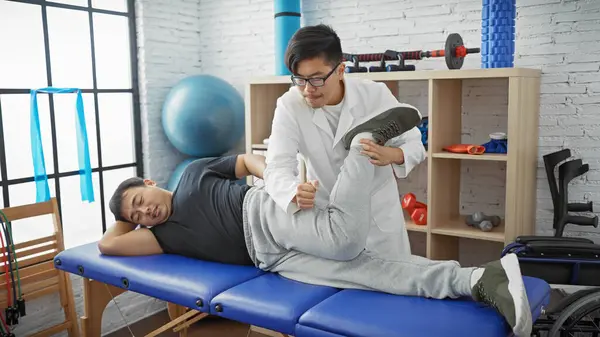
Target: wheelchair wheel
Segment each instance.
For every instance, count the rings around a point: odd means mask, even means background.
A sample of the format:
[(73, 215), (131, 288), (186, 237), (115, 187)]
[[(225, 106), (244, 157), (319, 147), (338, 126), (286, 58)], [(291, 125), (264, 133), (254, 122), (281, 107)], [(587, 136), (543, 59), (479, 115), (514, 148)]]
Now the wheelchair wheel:
[(600, 291), (600, 289), (596, 288), (589, 288), (587, 289), (579, 290), (563, 298), (555, 304), (553, 304), (546, 309), (546, 313), (550, 315), (556, 316), (561, 314), (560, 313), (572, 304), (581, 298), (585, 297), (593, 293)]
[(596, 315), (592, 315), (594, 312), (600, 309), (600, 291), (597, 291), (580, 298), (565, 308), (556, 319), (548, 334), (548, 337), (579, 336), (575, 333), (592, 333), (593, 336), (597, 336), (600, 332), (600, 320)]

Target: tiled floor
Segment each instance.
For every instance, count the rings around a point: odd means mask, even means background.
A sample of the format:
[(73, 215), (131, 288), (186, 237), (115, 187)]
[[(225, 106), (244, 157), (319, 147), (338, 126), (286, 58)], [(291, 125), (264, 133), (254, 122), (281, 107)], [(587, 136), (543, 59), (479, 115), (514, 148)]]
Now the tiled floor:
[[(201, 320), (188, 329), (188, 337), (265, 337), (262, 334), (254, 332), (248, 334), (249, 330), (249, 325), (223, 319), (215, 316), (210, 316)], [(133, 333), (136, 337), (143, 336), (169, 322), (169, 317), (166, 310), (157, 314), (135, 323), (130, 326)], [(109, 337), (133, 337), (128, 329), (125, 328), (106, 336)], [(170, 330), (159, 335), (159, 337), (177, 337), (180, 335)]]

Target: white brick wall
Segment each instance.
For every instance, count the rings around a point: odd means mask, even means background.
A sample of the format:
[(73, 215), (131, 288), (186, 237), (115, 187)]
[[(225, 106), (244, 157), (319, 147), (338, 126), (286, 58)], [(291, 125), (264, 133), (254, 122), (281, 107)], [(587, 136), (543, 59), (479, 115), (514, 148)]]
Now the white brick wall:
[(143, 144), (145, 175), (153, 179), (161, 186), (166, 186), (171, 172), (184, 157), (170, 143), (163, 132), (161, 120), (161, 114), (162, 104), (171, 87), (184, 77), (200, 73), (200, 58), (201, 48), (200, 39), (199, 0), (158, 1), (154, 0), (136, 0), (138, 44), (139, 74)]
[[(600, 96), (594, 91), (600, 81), (600, 38), (598, 34), (600, 30), (600, 3), (593, 1), (581, 1), (571, 2), (555, 0), (551, 1), (537, 1), (518, 10), (517, 33), (520, 40), (530, 40), (535, 42), (518, 49), (517, 65), (538, 68), (543, 72), (542, 84), (539, 149), (538, 161), (539, 165), (538, 175), (537, 226), (539, 234), (552, 234), (552, 204), (541, 157), (543, 155), (562, 148), (571, 148), (574, 155), (581, 158), (590, 165), (590, 173), (574, 180), (569, 190), (571, 201), (600, 201), (598, 178), (600, 171), (600, 157), (597, 150), (597, 139), (600, 122), (596, 115), (599, 110)], [(598, 231), (592, 228), (569, 226), (569, 235), (584, 235), (598, 240)]]
[[(185, 76), (200, 73), (217, 75), (233, 84), (244, 95), (244, 82), (254, 76), (273, 74), (274, 68), (273, 0), (228, 0), (226, 6), (219, 0), (172, 0), (138, 0), (138, 28), (144, 159), (146, 174), (164, 185), (173, 169), (182, 158), (168, 142), (162, 131), (160, 116), (161, 105), (170, 87)], [(589, 0), (518, 0), (516, 66), (540, 68), (543, 72), (538, 163), (537, 228), (539, 234), (550, 234), (552, 214), (550, 196), (541, 159), (542, 155), (568, 146), (592, 168), (585, 177), (576, 180), (570, 190), (571, 200), (600, 202), (600, 152), (597, 145), (600, 137), (600, 28), (600, 2)], [(303, 0), (303, 26), (324, 22), (331, 25), (339, 32), (345, 52), (353, 53), (380, 52), (388, 48), (402, 50), (442, 48), (447, 34), (454, 32), (461, 34), (467, 46), (480, 46), (481, 0), (373, 0), (369, 1), (345, 0)], [(505, 111), (507, 94), (500, 82), (486, 82), (492, 89), (482, 88), (479, 81), (464, 81), (463, 141), (481, 143), (487, 141), (487, 134), (492, 131), (505, 131), (506, 121), (500, 115)], [(496, 163), (467, 162), (463, 167), (461, 202), (465, 213), (477, 210), (500, 213), (503, 207), (504, 165)], [(131, 322), (159, 308), (164, 308), (164, 304), (139, 295), (121, 299), (127, 320)], [(426, 83), (417, 82), (400, 87), (400, 100), (416, 105), (427, 114)], [(401, 191), (414, 191), (421, 198), (425, 198), (426, 165), (421, 165), (407, 180), (400, 183)], [(120, 314), (112, 307), (105, 312), (104, 332), (122, 326)], [(417, 69), (442, 69), (446, 66), (441, 58), (417, 61)], [(479, 55), (468, 55), (463, 68), (479, 68)], [(569, 235), (591, 235), (597, 237), (596, 230), (573, 227)], [(82, 314), (80, 284), (76, 280), (75, 285), (79, 313)], [(26, 335), (26, 325), (19, 325), (20, 332)], [(38, 307), (50, 309), (50, 300)]]

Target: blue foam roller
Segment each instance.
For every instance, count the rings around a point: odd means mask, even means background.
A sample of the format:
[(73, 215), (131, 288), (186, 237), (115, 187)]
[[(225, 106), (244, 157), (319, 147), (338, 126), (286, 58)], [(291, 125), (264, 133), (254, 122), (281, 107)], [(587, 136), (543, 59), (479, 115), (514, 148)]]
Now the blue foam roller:
[(289, 75), (290, 73), (285, 64), (284, 56), (289, 41), (293, 35), (300, 27), (301, 12), (300, 9), (300, 0), (274, 0), (274, 13), (275, 25), (274, 29), (275, 43), (275, 71), (276, 75)]
[(514, 63), (515, 43), (515, 30), (516, 0), (482, 0), (481, 59), (481, 68), (491, 68), (512, 67)]

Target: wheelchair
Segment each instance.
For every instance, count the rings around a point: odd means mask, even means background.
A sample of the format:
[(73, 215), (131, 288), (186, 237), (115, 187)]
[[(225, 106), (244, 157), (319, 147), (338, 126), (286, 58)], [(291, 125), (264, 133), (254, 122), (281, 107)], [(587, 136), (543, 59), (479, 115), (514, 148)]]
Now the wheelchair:
[[(571, 159), (571, 152), (568, 148), (542, 156), (552, 198), (554, 214), (553, 220), (554, 236), (521, 236), (504, 248), (502, 254), (515, 253), (518, 257), (523, 275), (541, 278), (552, 285), (563, 286), (581, 286), (581, 289), (570, 294), (562, 293), (562, 298), (552, 302), (548, 308), (543, 308), (540, 316), (533, 326), (532, 337), (557, 337), (572, 336), (577, 337), (600, 336), (600, 245), (587, 238), (579, 237), (563, 237), (566, 224), (598, 227), (598, 216), (589, 213), (593, 213), (593, 203), (570, 203), (568, 193), (569, 184), (574, 179), (586, 173), (589, 169), (589, 164), (583, 164), (581, 159)], [(558, 164), (558, 180), (554, 172)]]

